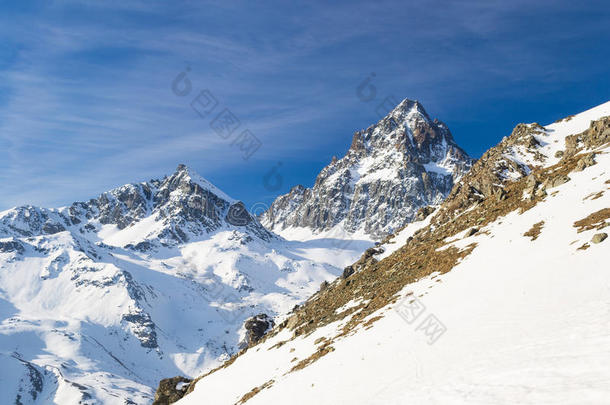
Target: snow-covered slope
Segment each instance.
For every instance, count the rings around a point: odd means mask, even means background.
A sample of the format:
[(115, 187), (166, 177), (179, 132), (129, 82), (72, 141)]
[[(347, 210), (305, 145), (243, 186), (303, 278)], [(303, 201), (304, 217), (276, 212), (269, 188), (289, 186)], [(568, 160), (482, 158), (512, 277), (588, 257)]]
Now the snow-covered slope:
[(535, 124), (518, 126), (512, 135), (487, 153), (453, 190), (447, 201), (427, 220), (410, 224), (384, 245), (385, 251), (375, 253), (354, 275), (336, 280), (271, 332), (267, 339), (219, 369), (197, 381), (178, 404), (272, 404), (276, 403), (315, 404), (603, 404), (610, 400), (610, 248), (610, 239), (604, 239), (610, 224), (610, 102), (585, 112), (544, 127)]
[(315, 292), (323, 281), (335, 279), (344, 266), (357, 258), (368, 242), (331, 240), (307, 242), (290, 242), (268, 232), (242, 205), (181, 164), (174, 174), (161, 180), (129, 185), (104, 193), (95, 199), (58, 209), (46, 209), (27, 206), (0, 212), (0, 350), (2, 403), (103, 403), (107, 404), (150, 403), (159, 380), (172, 375), (195, 376), (234, 354), (244, 336), (243, 323), (246, 318), (263, 312), (275, 317), (287, 312)]
[(430, 118), (420, 103), (406, 99), (376, 124), (355, 134), (350, 148), (344, 158), (334, 160), (320, 172), (312, 189), (297, 185), (287, 194), (279, 197), (261, 217), (261, 222), (271, 230), (289, 239), (310, 237), (317, 234), (353, 234), (374, 239), (379, 239), (401, 227), (414, 218), (419, 208), (441, 203), (453, 186), (470, 168), (472, 161), (455, 142), (447, 126), (441, 122)]

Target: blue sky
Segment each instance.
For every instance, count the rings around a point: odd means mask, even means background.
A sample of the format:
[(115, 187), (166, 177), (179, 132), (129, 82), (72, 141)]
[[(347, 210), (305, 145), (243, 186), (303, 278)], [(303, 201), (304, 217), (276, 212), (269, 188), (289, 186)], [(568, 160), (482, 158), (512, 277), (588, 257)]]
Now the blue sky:
[[(605, 1), (428, 1), (324, 2), (178, 1), (158, 2), (124, 1), (0, 1), (0, 210), (23, 204), (58, 206), (87, 199), (115, 186), (170, 174), (180, 162), (187, 164), (232, 196), (250, 205), (268, 202), (297, 183), (311, 186), (319, 170), (335, 156), (344, 155), (354, 132), (377, 122), (376, 108), (386, 97), (418, 99), (431, 115), (447, 123), (459, 144), (475, 158), (510, 132), (519, 121), (547, 123), (610, 100), (610, 9)], [(211, 126), (212, 119), (226, 108), (239, 120), (239, 127), (225, 140)], [(216, 108), (204, 118), (191, 108), (191, 101), (205, 89), (217, 100)], [(247, 160), (235, 139), (246, 129), (262, 144)], [(377, 97), (369, 102), (357, 98), (357, 86), (372, 74)], [(171, 84), (181, 72), (186, 72), (192, 88), (186, 96), (176, 96)]]

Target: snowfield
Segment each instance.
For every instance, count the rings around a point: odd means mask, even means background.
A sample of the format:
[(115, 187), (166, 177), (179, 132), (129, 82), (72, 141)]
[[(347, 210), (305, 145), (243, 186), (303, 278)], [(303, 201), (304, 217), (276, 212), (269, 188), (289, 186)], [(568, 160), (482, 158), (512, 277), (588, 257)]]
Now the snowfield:
[[(229, 365), (200, 380), (192, 392), (179, 401), (181, 405), (208, 403), (218, 405), (238, 403), (248, 393), (247, 404), (449, 404), (605, 404), (610, 400), (610, 239), (596, 245), (590, 241), (599, 230), (577, 232), (574, 222), (610, 206), (610, 146), (595, 157), (597, 163), (583, 171), (570, 173), (570, 181), (551, 190), (545, 200), (522, 214), (515, 211), (489, 224), (473, 236), (447, 235), (454, 245), (464, 247), (476, 241), (477, 247), (451, 271), (441, 276), (433, 275), (408, 286), (402, 292), (403, 299), (369, 316), (384, 316), (369, 328), (359, 327), (356, 332), (333, 340), (333, 350), (303, 369), (291, 371), (295, 364), (317, 352), (322, 337), (330, 339), (337, 335), (347, 319), (317, 329), (311, 335), (295, 337), (287, 327), (260, 345), (249, 350)], [(565, 136), (587, 130), (590, 120), (610, 115), (610, 102), (567, 120), (549, 125), (540, 139), (547, 166), (556, 163), (555, 152), (563, 147)], [(425, 223), (410, 224), (393, 239), (396, 244), (402, 243)], [(541, 220), (544, 224), (536, 240), (523, 235)], [(590, 246), (586, 249), (577, 249), (585, 244)]]
[[(164, 181), (125, 186), (102, 195), (99, 199), (55, 210), (32, 207), (20, 207), (0, 213), (0, 381), (2, 403), (113, 404), (150, 404), (160, 379), (178, 375), (194, 377), (219, 364), (236, 352), (244, 336), (243, 323), (249, 317), (265, 312), (279, 321), (283, 315), (317, 291), (322, 282), (332, 280), (349, 264), (356, 260), (372, 242), (337, 238), (306, 241), (289, 241), (269, 233), (253, 219), (247, 225), (233, 224), (242, 219), (240, 211), (231, 218), (231, 210), (239, 204), (187, 168), (179, 168), (175, 174)], [(193, 210), (202, 195), (214, 209)]]

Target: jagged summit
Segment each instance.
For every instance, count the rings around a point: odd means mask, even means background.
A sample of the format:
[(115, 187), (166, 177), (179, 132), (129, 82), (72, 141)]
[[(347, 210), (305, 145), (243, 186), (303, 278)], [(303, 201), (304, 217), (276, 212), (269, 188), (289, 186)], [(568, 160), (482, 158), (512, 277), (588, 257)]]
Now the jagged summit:
[(176, 170), (172, 176), (174, 179), (174, 181), (181, 182), (190, 182), (196, 184), (209, 191), (228, 202), (232, 203), (236, 203), (237, 201), (229, 196), (206, 179), (200, 175), (192, 169), (187, 166), (183, 164), (179, 164)]
[(407, 116), (411, 117), (415, 116), (419, 116), (423, 117), (426, 121), (431, 122), (433, 121), (429, 116), (426, 111), (422, 104), (418, 101), (405, 98), (385, 117), (381, 120), (388, 119), (394, 119), (396, 123), (403, 121)]
[(116, 226), (116, 232), (125, 235), (124, 244), (136, 245), (148, 241), (166, 246), (188, 242), (224, 228), (244, 228), (253, 235), (265, 240), (272, 238), (272, 234), (250, 215), (242, 202), (232, 198), (191, 169), (181, 163), (173, 174), (160, 180), (154, 179), (147, 182), (128, 184), (103, 193), (97, 197), (86, 202), (76, 202), (68, 207), (57, 209), (48, 209), (29, 206), (17, 207), (0, 214), (0, 237), (46, 235), (57, 233), (72, 228), (77, 228), (81, 233), (96, 232), (103, 226)]
[(426, 160), (432, 160), (436, 161), (443, 158), (443, 153), (447, 152), (447, 146), (451, 146), (450, 151), (460, 155), (461, 159), (468, 160), (466, 153), (456, 144), (451, 133), (446, 125), (437, 119), (432, 120), (419, 102), (408, 99), (404, 99), (401, 103), (396, 106), (390, 113), (376, 124), (364, 130), (355, 132), (350, 150), (357, 152), (365, 151), (369, 153), (374, 153), (381, 149), (387, 149), (393, 147), (411, 149), (410, 153)]
[(294, 188), (287, 194), (279, 197), (261, 217), (263, 225), (287, 237), (297, 228), (305, 228), (314, 233), (329, 231), (337, 227), (348, 232), (362, 232), (373, 238), (380, 238), (409, 222), (420, 207), (439, 204), (449, 192), (455, 181), (465, 174), (472, 164), (472, 160), (455, 142), (447, 126), (438, 120), (432, 120), (419, 102), (407, 99), (400, 103), (385, 117), (375, 124), (354, 134), (350, 148), (342, 159), (334, 158), (319, 174), (312, 189)]

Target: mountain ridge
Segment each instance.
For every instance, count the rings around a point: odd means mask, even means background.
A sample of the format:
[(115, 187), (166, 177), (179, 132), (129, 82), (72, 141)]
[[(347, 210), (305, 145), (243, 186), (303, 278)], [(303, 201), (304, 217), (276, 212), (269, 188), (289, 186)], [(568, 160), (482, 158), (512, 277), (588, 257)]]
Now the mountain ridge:
[[(158, 231), (158, 236), (166, 245), (189, 241), (186, 230), (196, 235), (208, 233), (224, 225), (233, 226), (244, 226), (263, 239), (268, 239), (272, 237), (247, 211), (243, 203), (230, 197), (199, 175), (181, 163), (171, 176), (139, 183), (131, 183), (115, 188), (85, 202), (77, 202), (62, 208), (41, 208), (27, 205), (17, 207), (1, 212), (0, 236), (31, 236), (39, 234), (50, 235), (62, 231), (71, 226), (81, 226), (80, 233), (92, 230), (85, 223), (94, 219), (102, 225), (116, 225), (118, 229), (122, 230), (152, 214), (166, 220), (165, 228)], [(180, 218), (197, 223), (200, 228), (181, 229), (180, 224), (171, 222), (172, 218)], [(31, 229), (22, 228), (18, 225), (29, 225)]]

